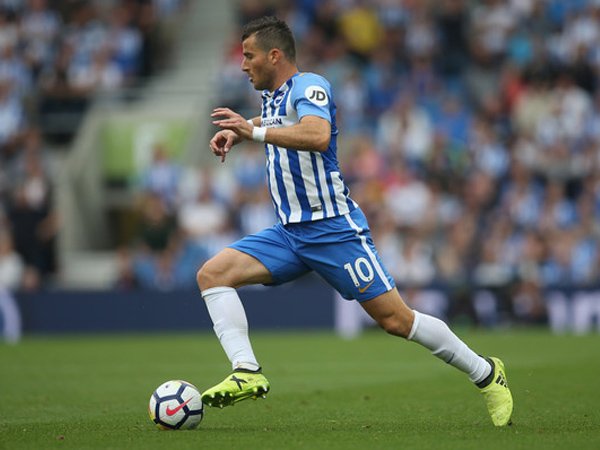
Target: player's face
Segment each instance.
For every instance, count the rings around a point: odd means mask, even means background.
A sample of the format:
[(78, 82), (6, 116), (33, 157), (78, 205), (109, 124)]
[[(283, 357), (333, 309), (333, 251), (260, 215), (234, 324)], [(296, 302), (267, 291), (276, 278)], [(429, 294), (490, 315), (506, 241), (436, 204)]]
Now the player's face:
[(274, 69), (268, 59), (268, 53), (261, 49), (256, 43), (255, 36), (252, 35), (242, 42), (243, 50), (243, 59), (241, 67), (244, 72), (248, 75), (250, 81), (256, 90), (273, 90), (273, 75)]

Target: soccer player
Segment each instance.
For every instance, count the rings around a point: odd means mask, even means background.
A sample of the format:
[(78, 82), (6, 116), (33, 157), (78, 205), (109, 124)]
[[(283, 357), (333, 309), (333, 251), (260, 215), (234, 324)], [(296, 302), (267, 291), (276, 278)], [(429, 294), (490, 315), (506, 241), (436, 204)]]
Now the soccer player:
[(329, 82), (317, 74), (299, 71), (296, 65), (294, 37), (286, 23), (274, 17), (262, 17), (244, 26), (242, 38), (243, 54), (242, 68), (257, 91), (262, 91), (262, 114), (249, 120), (227, 108), (219, 107), (212, 112), (213, 123), (221, 128), (210, 141), (210, 148), (223, 162), (233, 146), (244, 140), (264, 142), (266, 151), (268, 183), (279, 223), (258, 233), (247, 236), (229, 246), (205, 263), (197, 273), (197, 281), (219, 340), (232, 365), (233, 372), (223, 381), (202, 394), (202, 401), (209, 406), (223, 407), (248, 398), (264, 397), (271, 387), (262, 372), (249, 340), (247, 319), (236, 288), (251, 284), (277, 285), (289, 281), (314, 270), (347, 299), (356, 299), (371, 317), (388, 333), (419, 343), (445, 362), (464, 372), (483, 394), (494, 426), (510, 425), (513, 403), (502, 361), (497, 358), (479, 356), (454, 334), (444, 322), (431, 316), (411, 310), (403, 301), (374, 246), (368, 224), (362, 211), (352, 199), (339, 171), (336, 153), (336, 108)]

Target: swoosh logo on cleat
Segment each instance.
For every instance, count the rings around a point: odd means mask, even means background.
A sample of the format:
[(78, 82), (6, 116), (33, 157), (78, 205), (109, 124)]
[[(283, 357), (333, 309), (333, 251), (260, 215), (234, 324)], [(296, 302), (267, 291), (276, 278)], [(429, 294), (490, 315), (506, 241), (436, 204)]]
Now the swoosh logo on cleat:
[(361, 288), (358, 288), (359, 293), (363, 293), (373, 284), (375, 280), (372, 280), (370, 283), (365, 286)]
[(167, 405), (166, 412), (167, 416), (172, 416), (178, 412), (193, 399), (191, 398), (182, 403), (173, 409), (172, 409), (168, 406)]

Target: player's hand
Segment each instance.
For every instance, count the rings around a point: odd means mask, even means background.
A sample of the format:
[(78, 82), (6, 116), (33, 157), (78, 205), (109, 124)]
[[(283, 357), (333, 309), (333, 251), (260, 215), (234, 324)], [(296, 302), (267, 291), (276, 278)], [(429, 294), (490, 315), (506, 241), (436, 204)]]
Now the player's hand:
[(219, 130), (213, 137), (209, 142), (209, 146), (214, 155), (221, 157), (221, 162), (224, 163), (227, 154), (233, 145), (235, 145), (239, 140), (239, 136), (234, 132), (230, 130)]
[(252, 139), (253, 125), (249, 124), (244, 117), (228, 108), (219, 107), (214, 109), (210, 116), (216, 120), (213, 120), (213, 124), (225, 130), (231, 130), (239, 137), (243, 139)]

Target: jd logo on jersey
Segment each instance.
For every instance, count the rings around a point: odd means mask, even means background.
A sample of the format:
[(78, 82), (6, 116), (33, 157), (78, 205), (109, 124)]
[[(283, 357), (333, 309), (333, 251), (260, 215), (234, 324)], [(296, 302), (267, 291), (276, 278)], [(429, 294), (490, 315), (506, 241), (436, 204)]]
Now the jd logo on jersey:
[(325, 91), (322, 87), (313, 85), (306, 88), (305, 93), (306, 98), (312, 103), (318, 106), (323, 106), (327, 105), (328, 101), (327, 95)]

